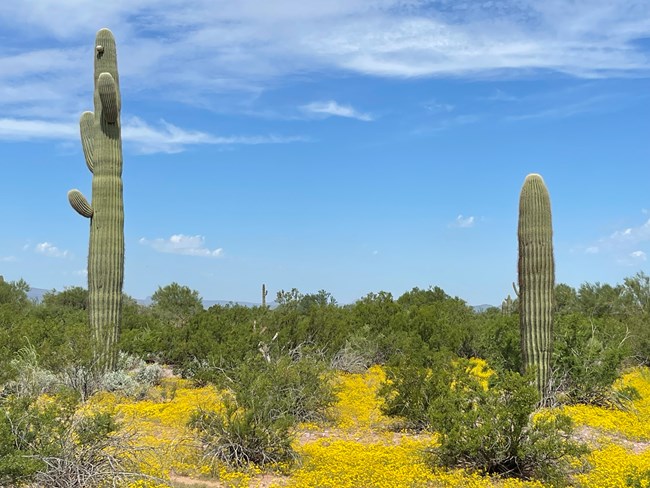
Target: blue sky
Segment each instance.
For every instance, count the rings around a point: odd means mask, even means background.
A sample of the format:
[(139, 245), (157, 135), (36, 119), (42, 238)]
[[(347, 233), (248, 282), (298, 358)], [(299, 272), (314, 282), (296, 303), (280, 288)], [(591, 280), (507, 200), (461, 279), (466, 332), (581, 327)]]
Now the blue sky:
[(259, 301), (262, 282), (271, 293), (295, 287), (306, 293), (326, 289), (342, 304), (383, 289), (397, 295), (412, 288), (436, 285), (472, 304), (499, 304), (516, 280), (518, 196), (526, 173), (543, 175), (552, 199), (557, 281), (577, 286), (584, 282), (617, 282), (647, 268), (650, 251), (650, 3), (646, 0), (504, 1), (406, 0), (115, 0), (107, 3), (72, 0), (33, 0), (0, 4), (0, 224), (0, 272), (8, 281), (23, 278), (34, 287), (55, 289), (85, 284), (89, 224), (68, 206), (66, 191), (77, 187), (90, 198), (91, 176), (84, 163), (78, 132), (79, 114), (92, 108), (92, 69), (95, 31), (106, 26), (116, 35), (122, 97), (126, 260), (124, 291), (141, 299), (173, 281), (198, 290), (204, 299)]

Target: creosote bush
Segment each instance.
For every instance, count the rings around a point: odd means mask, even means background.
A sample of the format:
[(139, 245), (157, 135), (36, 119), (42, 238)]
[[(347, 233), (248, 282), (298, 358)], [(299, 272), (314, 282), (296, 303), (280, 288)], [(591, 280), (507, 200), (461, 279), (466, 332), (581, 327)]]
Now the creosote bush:
[[(555, 352), (553, 358), (553, 385), (557, 392), (557, 400), (564, 404), (584, 404), (620, 407), (620, 397), (612, 387), (613, 384), (620, 374), (629, 350), (626, 339), (627, 332), (624, 324), (610, 318), (596, 318), (588, 319), (578, 314), (571, 313), (560, 317), (556, 325)], [(634, 398), (635, 392), (630, 390), (626, 392)]]
[(293, 437), (292, 430), (298, 422), (322, 420), (326, 418), (327, 409), (336, 401), (324, 363), (308, 356), (296, 360), (284, 355), (268, 361), (257, 356), (227, 372), (223, 372), (222, 385), (230, 390), (232, 396), (224, 396), (223, 409), (218, 411), (199, 409), (193, 414), (189, 424), (203, 445), (205, 457), (215, 469), (219, 462), (232, 466), (242, 466), (252, 463), (260, 466), (292, 461), (295, 455), (291, 447)]
[(529, 379), (512, 370), (480, 375), (476, 373), (476, 365), (470, 360), (455, 358), (451, 361), (439, 356), (429, 368), (406, 366), (389, 369), (387, 383), (382, 390), (385, 401), (384, 411), (389, 415), (405, 417), (409, 426), (439, 432), (440, 445), (430, 451), (432, 463), (448, 467), (462, 467), (485, 473), (524, 478), (551, 480), (557, 483), (563, 476), (570, 456), (585, 453), (584, 447), (570, 439), (572, 424), (569, 417), (560, 413), (535, 412), (539, 397), (535, 387), (530, 385)]
[(204, 449), (204, 458), (216, 473), (220, 463), (233, 467), (245, 467), (251, 463), (261, 466), (294, 460), (295, 454), (290, 444), (293, 439), (290, 430), (293, 425), (293, 419), (287, 415), (276, 414), (272, 412), (239, 406), (235, 399), (225, 399), (223, 410), (218, 412), (202, 409), (195, 411), (190, 420), (189, 426), (196, 431)]
[(23, 486), (41, 486), (51, 488), (96, 488), (108, 486), (124, 486), (125, 481), (139, 478), (128, 433), (118, 432), (119, 426), (112, 412), (103, 412), (85, 416), (76, 412), (78, 396), (72, 391), (63, 389), (55, 395), (23, 396), (9, 395), (0, 400), (0, 486), (16, 487)]

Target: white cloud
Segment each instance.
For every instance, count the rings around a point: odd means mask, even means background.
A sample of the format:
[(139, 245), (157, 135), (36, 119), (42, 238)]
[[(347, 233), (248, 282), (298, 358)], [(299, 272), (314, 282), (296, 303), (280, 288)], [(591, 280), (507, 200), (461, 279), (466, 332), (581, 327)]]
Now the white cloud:
[(4, 118), (0, 118), (0, 139), (11, 140), (50, 139), (59, 140), (69, 140), (79, 138), (79, 129), (77, 123), (56, 122), (44, 120), (31, 120)]
[(323, 116), (335, 116), (347, 118), (351, 118), (363, 121), (372, 121), (373, 117), (369, 114), (360, 112), (351, 106), (349, 105), (342, 105), (333, 100), (326, 101), (314, 102), (302, 106), (301, 109), (306, 112)]
[(48, 242), (43, 242), (35, 245), (34, 251), (38, 253), (43, 254), (49, 257), (60, 258), (67, 258), (71, 256), (68, 250), (62, 250), (52, 244)]
[(436, 114), (452, 112), (455, 108), (455, 106), (451, 104), (447, 103), (439, 102), (436, 100), (428, 100), (423, 105), (428, 112)]
[(505, 120), (516, 121), (545, 118), (552, 118), (561, 119), (583, 114), (611, 110), (612, 102), (621, 97), (618, 95), (600, 95), (581, 100), (576, 102), (559, 104), (550, 108), (546, 108), (528, 113), (508, 116)]
[(216, 136), (200, 131), (185, 130), (163, 120), (158, 127), (151, 126), (137, 117), (131, 117), (123, 126), (123, 135), (125, 142), (132, 142), (139, 151), (146, 153), (154, 153), (159, 152), (174, 153), (183, 151), (187, 146), (204, 144), (215, 145), (247, 145), (270, 144), (279, 144), (305, 141), (307, 139), (296, 136), (259, 135), (247, 136)]
[[(216, 136), (200, 131), (185, 130), (163, 120), (157, 127), (151, 125), (136, 117), (130, 117), (123, 123), (122, 130), (123, 140), (133, 145), (137, 151), (144, 153), (176, 153), (185, 150), (188, 146), (205, 144), (218, 145), (249, 145), (286, 143), (307, 141), (299, 136), (256, 135), (248, 136)], [(52, 140), (75, 141), (79, 140), (79, 131), (78, 122), (61, 122), (45, 120), (37, 120), (0, 118), (0, 139), (9, 140)]]
[(634, 259), (640, 261), (645, 261), (647, 260), (647, 256), (645, 252), (638, 250), (633, 252), (629, 254), (629, 256)]
[(1, 257), (0, 258), (0, 262), (16, 262), (17, 260), (18, 259), (14, 256), (3, 256)]
[(636, 227), (632, 227), (613, 232), (608, 238), (604, 239), (604, 242), (608, 242), (612, 244), (633, 244), (650, 240), (650, 218), (646, 222), (641, 225)]
[(647, 260), (647, 250), (639, 249), (650, 242), (650, 218), (646, 221), (638, 226), (624, 228), (613, 232), (607, 236), (600, 239), (593, 244), (584, 248), (585, 252), (591, 254), (599, 253), (614, 257), (615, 261), (624, 265), (633, 265)]
[(473, 216), (464, 217), (462, 214), (459, 214), (456, 219), (451, 226), (461, 228), (469, 228), (474, 226), (476, 222), (476, 218)]
[(214, 94), (235, 92), (258, 93), (292, 75), (305, 77), (344, 72), (385, 77), (408, 77), (485, 76), (526, 73), (532, 70), (549, 70), (580, 77), (647, 75), (650, 69), (646, 43), (637, 41), (650, 37), (650, 3), (645, 0), (584, 0), (576, 3), (562, 0), (504, 0), (496, 2), (452, 2), (445, 0), (300, 0), (238, 0), (118, 0), (79, 7), (79, 0), (40, 0), (36, 8), (32, 2), (0, 2), (0, 26), (8, 32), (0, 52), (0, 106), (8, 118), (27, 112), (36, 117), (35, 107), (47, 106), (49, 112), (75, 116), (90, 104), (91, 52), (97, 17), (116, 30), (122, 86), (131, 97), (146, 92), (148, 97), (164, 94), (166, 99), (196, 104), (217, 105)]
[(205, 237), (200, 235), (190, 236), (180, 234), (176, 234), (167, 239), (160, 238), (149, 240), (143, 237), (139, 240), (140, 244), (149, 246), (158, 252), (187, 255), (193, 256), (219, 258), (223, 256), (223, 248), (210, 249), (205, 246)]

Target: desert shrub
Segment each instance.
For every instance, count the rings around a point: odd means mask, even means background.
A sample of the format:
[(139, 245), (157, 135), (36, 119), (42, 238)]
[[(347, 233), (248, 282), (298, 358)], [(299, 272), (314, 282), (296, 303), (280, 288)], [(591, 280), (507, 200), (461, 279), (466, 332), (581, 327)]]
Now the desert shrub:
[(326, 363), (308, 355), (296, 360), (287, 356), (282, 356), (269, 362), (258, 359), (246, 362), (234, 371), (230, 387), (234, 392), (239, 404), (249, 408), (283, 412), (297, 421), (313, 421), (326, 419), (327, 410), (336, 400)]
[(619, 375), (629, 352), (626, 342), (626, 327), (615, 318), (588, 318), (580, 314), (568, 314), (557, 318), (555, 326), (554, 352), (552, 361), (554, 388), (557, 392), (556, 397), (560, 402), (568, 404), (583, 403), (604, 406), (610, 406), (618, 401), (613, 394), (612, 385)]
[(35, 474), (35, 480), (39, 485), (54, 488), (98, 488), (108, 486), (124, 486), (127, 481), (141, 478), (133, 454), (131, 434), (123, 431), (118, 432), (119, 426), (112, 412), (98, 412), (88, 416), (74, 416), (66, 423), (65, 428), (57, 438), (58, 449), (52, 454), (38, 456), (44, 466)]
[(135, 370), (135, 377), (136, 381), (142, 384), (149, 386), (153, 386), (159, 384), (163, 376), (163, 369), (161, 365), (157, 363), (152, 363), (148, 364), (144, 364)]
[(0, 486), (21, 486), (34, 480), (37, 474), (45, 468), (43, 457), (56, 455), (59, 451), (59, 440), (66, 428), (66, 424), (73, 415), (77, 397), (67, 393), (54, 396), (44, 395), (40, 397), (23, 395), (9, 394), (3, 396), (0, 402)]
[(218, 412), (203, 409), (199, 409), (192, 414), (189, 425), (196, 433), (203, 446), (205, 458), (215, 471), (220, 463), (235, 467), (241, 467), (252, 463), (262, 466), (269, 464), (291, 461), (295, 455), (291, 447), (292, 435), (290, 430), (294, 422), (290, 415), (261, 408), (248, 408), (240, 406), (234, 398), (225, 398), (224, 409)]
[(0, 486), (20, 486), (27, 483), (32, 480), (38, 470), (42, 468), (42, 463), (31, 455), (33, 453), (24, 445), (22, 445), (16, 437), (15, 426), (12, 421), (13, 413), (11, 409), (6, 405), (0, 406)]
[(351, 373), (362, 373), (379, 360), (379, 346), (377, 341), (369, 338), (364, 334), (355, 334), (347, 340), (342, 348), (334, 354), (330, 362), (330, 367), (335, 370)]
[(55, 395), (25, 396), (7, 395), (0, 402), (0, 486), (41, 486), (51, 488), (97, 488), (109, 486), (125, 486), (126, 481), (143, 477), (138, 471), (132, 442), (133, 434), (120, 427), (112, 411), (104, 411), (83, 415), (77, 412), (78, 397), (73, 391), (63, 389)]
[(461, 467), (485, 473), (526, 478), (539, 478), (559, 483), (567, 466), (567, 459), (584, 451), (583, 447), (570, 439), (572, 424), (568, 416), (556, 412), (535, 414), (538, 398), (537, 392), (529, 383), (529, 379), (511, 371), (494, 372), (486, 379), (472, 371), (474, 366), (471, 361), (459, 358), (448, 361), (443, 357), (438, 357), (430, 368), (405, 367), (388, 370), (389, 383), (382, 389), (386, 402), (385, 413), (405, 417), (411, 425), (439, 432), (440, 445), (431, 450), (431, 462), (448, 467)]
[(448, 382), (448, 377), (440, 372), (441, 367), (448, 368), (451, 358), (449, 354), (441, 353), (430, 357), (430, 367), (423, 367), (419, 363), (409, 360), (403, 361), (400, 365), (387, 368), (387, 382), (382, 385), (378, 394), (384, 397), (382, 412), (386, 415), (400, 418), (406, 428), (416, 430), (424, 430), (431, 426), (429, 410), (433, 407), (434, 398), (443, 390), (447, 388)]
[(105, 372), (101, 379), (101, 389), (110, 392), (120, 392), (128, 396), (137, 396), (141, 386), (131, 374), (123, 370)]
[(297, 360), (285, 355), (268, 361), (258, 355), (249, 359), (230, 371), (220, 370), (219, 385), (229, 389), (231, 396), (224, 397), (224, 410), (214, 411), (199, 409), (193, 414), (190, 424), (204, 447), (205, 457), (213, 463), (219, 462), (234, 466), (241, 466), (248, 463), (261, 465), (293, 460), (294, 454), (291, 445), (293, 428), (299, 421), (311, 421), (325, 418), (329, 406), (334, 403), (335, 397), (324, 361), (305, 356)]
[(99, 388), (111, 392), (119, 392), (127, 396), (139, 399), (143, 398), (151, 386), (157, 385), (162, 377), (163, 370), (161, 366), (155, 363), (147, 364), (143, 361), (125, 357), (122, 364), (132, 369), (119, 369), (115, 371), (106, 372), (100, 379)]
[(43, 368), (39, 364), (39, 357), (33, 345), (29, 344), (17, 352), (14, 358), (10, 361), (9, 366), (13, 372), (14, 379), (5, 385), (5, 390), (14, 394), (20, 397), (35, 397), (43, 393), (50, 393), (54, 392), (60, 383), (57, 377), (51, 372)]
[(476, 315), (476, 337), (474, 345), (478, 356), (486, 358), (491, 365), (500, 369), (505, 369), (513, 371), (521, 371), (522, 362), (520, 338), (519, 317), (518, 313), (503, 314), (499, 309), (492, 308)]

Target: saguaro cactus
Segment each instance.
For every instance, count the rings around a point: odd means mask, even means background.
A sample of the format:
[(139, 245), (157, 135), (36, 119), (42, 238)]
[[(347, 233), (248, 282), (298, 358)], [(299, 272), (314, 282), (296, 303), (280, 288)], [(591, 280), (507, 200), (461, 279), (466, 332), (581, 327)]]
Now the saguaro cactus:
[(524, 367), (528, 370), (532, 369), (535, 374), (535, 383), (540, 393), (542, 402), (546, 403), (549, 394), (550, 364), (552, 349), (554, 274), (554, 262), (552, 242), (552, 229), (550, 199), (547, 189), (541, 176), (537, 174), (530, 174), (525, 179), (520, 196), (518, 230), (519, 252), (518, 269), (520, 315), (521, 344)]
[(92, 204), (76, 189), (68, 192), (68, 198), (73, 208), (81, 215), (90, 219), (90, 231), (88, 264), (89, 320), (93, 338), (93, 352), (96, 371), (102, 372), (115, 369), (117, 357), (116, 346), (121, 319), (124, 266), (124, 220), (122, 174), (123, 165), (120, 116), (121, 103), (120, 98), (115, 39), (110, 30), (102, 29), (96, 34), (94, 70), (94, 112), (83, 112), (80, 121), (81, 142), (86, 163), (92, 174)]

